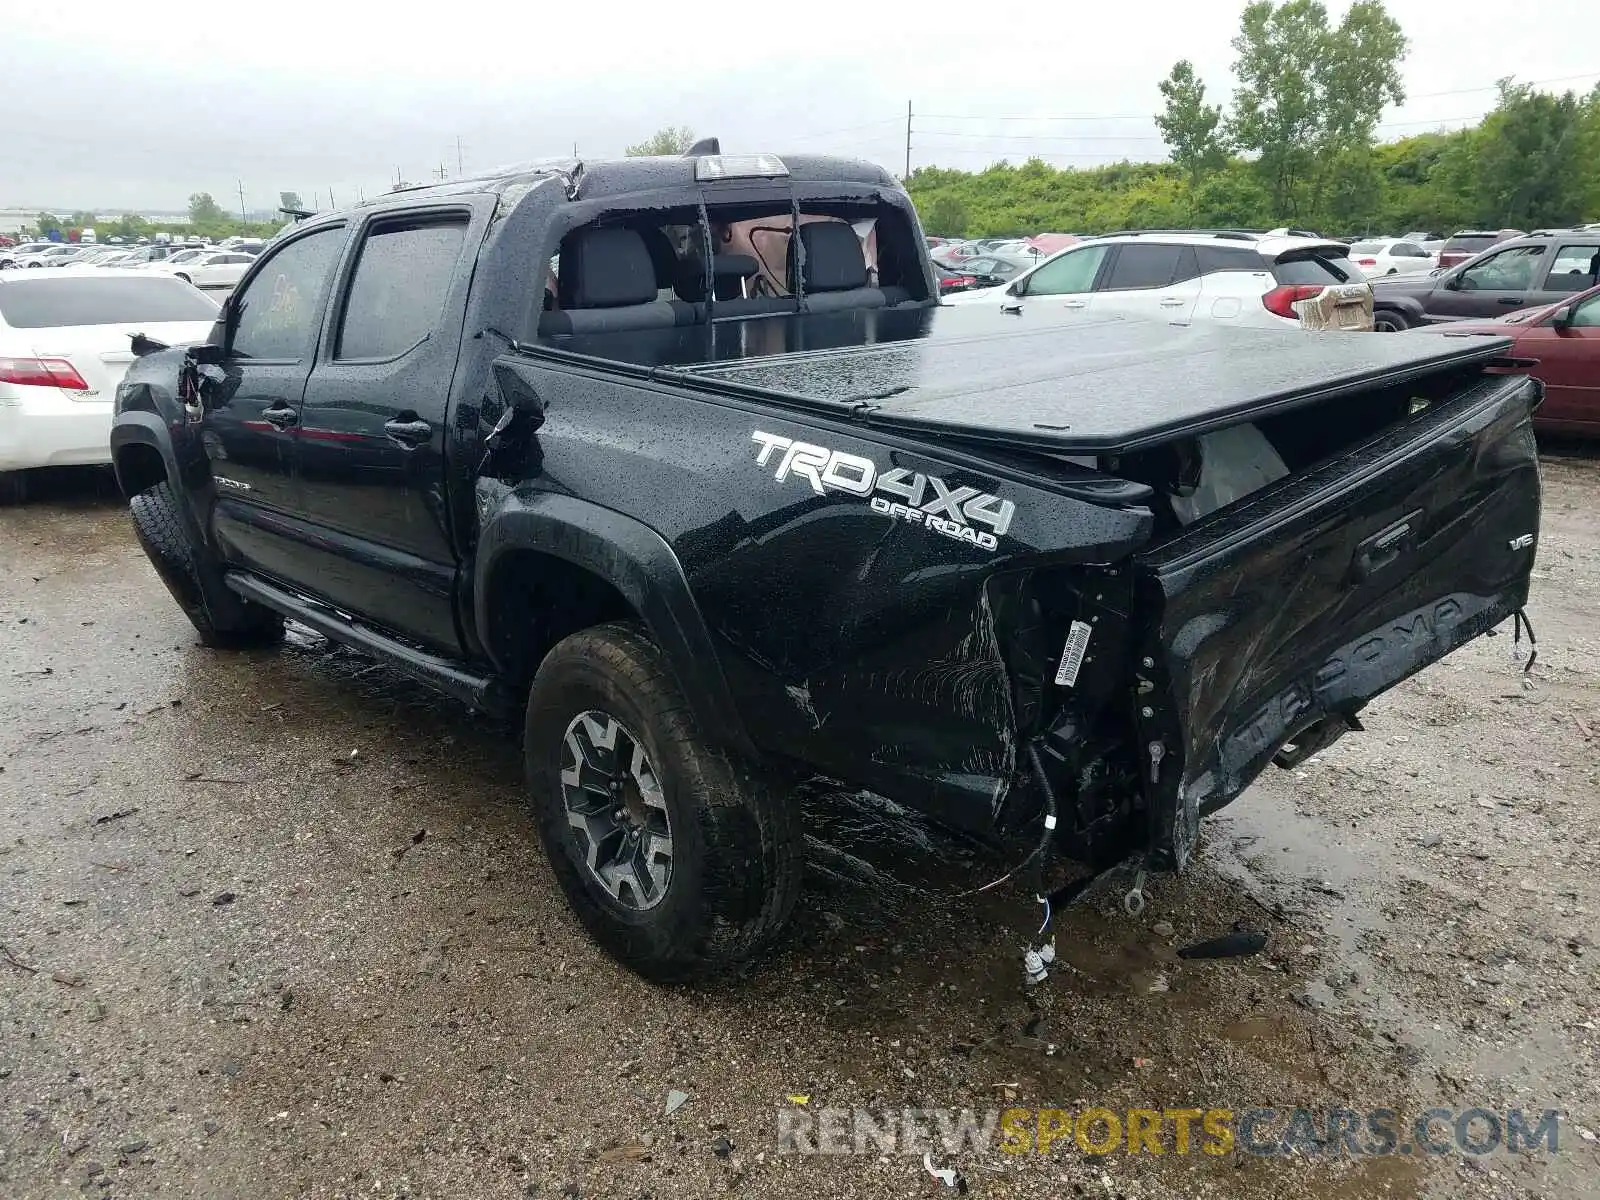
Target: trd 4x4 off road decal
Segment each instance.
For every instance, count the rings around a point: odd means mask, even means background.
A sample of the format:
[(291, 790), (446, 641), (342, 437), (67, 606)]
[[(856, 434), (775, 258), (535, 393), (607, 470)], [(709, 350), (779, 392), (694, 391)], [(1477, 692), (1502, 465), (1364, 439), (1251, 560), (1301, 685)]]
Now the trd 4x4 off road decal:
[(776, 458), (775, 479), (781, 481), (793, 475), (805, 479), (818, 496), (831, 490), (869, 498), (874, 511), (992, 551), (998, 548), (998, 539), (1007, 532), (1015, 513), (1015, 503), (967, 486), (950, 487), (942, 478), (895, 468), (881, 473), (871, 459), (757, 430), (751, 436), (760, 447), (756, 460), (759, 466), (770, 466)]

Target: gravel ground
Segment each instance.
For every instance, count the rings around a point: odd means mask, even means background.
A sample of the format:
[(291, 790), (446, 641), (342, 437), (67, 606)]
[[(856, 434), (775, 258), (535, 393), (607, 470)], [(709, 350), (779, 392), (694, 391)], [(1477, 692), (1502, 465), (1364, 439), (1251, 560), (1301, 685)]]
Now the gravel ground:
[[(1532, 607), (1541, 653), (1526, 690), (1503, 637), (1478, 641), (1371, 706), (1366, 729), (1293, 772), (1274, 772), (1207, 827), (1201, 859), (1184, 877), (1156, 880), (1143, 918), (1124, 917), (1110, 893), (1056, 917), (1060, 961), (1044, 986), (1023, 989), (1018, 958), (1038, 910), (1017, 892), (961, 897), (996, 867), (873, 799), (811, 786), (804, 797), (818, 829), (799, 916), (780, 952), (749, 979), (698, 991), (655, 989), (616, 967), (588, 943), (560, 897), (519, 804), (514, 736), (302, 631), (281, 651), (228, 655), (202, 649), (136, 548), (124, 511), (98, 475), (61, 475), (31, 507), (0, 512), (0, 1196), (861, 1197), (950, 1195), (915, 1156), (805, 1157), (775, 1153), (778, 1111), (823, 1105), (1126, 1108), (1554, 1108), (1563, 1114), (1558, 1153), (1363, 1157), (1139, 1154), (964, 1152), (953, 1159), (971, 1195), (1147, 1197), (1600, 1196), (1597, 912), (1600, 908), (1600, 457), (1567, 445), (1548, 448), (1545, 524)], [(1180, 960), (1175, 948), (1236, 925), (1270, 935), (1262, 955), (1219, 961)], [(669, 1090), (690, 1098), (665, 1116)]]

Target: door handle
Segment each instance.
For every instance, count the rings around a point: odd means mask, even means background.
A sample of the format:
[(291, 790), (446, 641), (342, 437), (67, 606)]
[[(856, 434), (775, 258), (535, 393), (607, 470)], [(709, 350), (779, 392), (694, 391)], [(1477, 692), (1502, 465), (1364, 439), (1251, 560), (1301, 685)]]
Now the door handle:
[(1353, 561), (1354, 576), (1357, 582), (1363, 582), (1394, 562), (1411, 549), (1417, 537), (1424, 513), (1419, 509), (1357, 545)]
[(1170, 308), (1181, 307), (1185, 304), (1184, 299), (1177, 297), (1170, 297), (1160, 300), (1160, 307)]
[(413, 447), (427, 442), (431, 438), (432, 429), (430, 423), (413, 417), (412, 419), (397, 419), (386, 422), (384, 428), (388, 437), (404, 446)]
[(1070, 309), (1083, 309), (1087, 307), (1086, 301), (1065, 301), (1063, 307)]
[(1524, 302), (1522, 297), (1500, 297), (1496, 302), (1501, 305), (1520, 305)]
[(261, 418), (280, 430), (284, 430), (298, 423), (298, 414), (295, 409), (283, 406), (273, 406), (262, 411)]

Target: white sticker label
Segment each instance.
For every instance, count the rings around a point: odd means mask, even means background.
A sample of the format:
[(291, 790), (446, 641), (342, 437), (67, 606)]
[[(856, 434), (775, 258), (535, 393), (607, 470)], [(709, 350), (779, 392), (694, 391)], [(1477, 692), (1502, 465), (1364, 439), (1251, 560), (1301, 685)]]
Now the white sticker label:
[(1053, 681), (1059, 686), (1071, 687), (1075, 685), (1085, 655), (1091, 632), (1091, 626), (1085, 622), (1074, 620), (1071, 624), (1058, 670)]

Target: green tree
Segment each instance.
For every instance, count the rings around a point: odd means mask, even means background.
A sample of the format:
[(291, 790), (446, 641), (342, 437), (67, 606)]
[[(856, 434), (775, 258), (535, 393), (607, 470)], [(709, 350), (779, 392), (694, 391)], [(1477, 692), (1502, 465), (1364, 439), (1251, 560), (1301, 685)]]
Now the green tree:
[(1480, 214), (1490, 225), (1528, 228), (1546, 224), (1568, 224), (1582, 219), (1595, 171), (1594, 160), (1583, 161), (1581, 153), (1588, 134), (1586, 104), (1569, 91), (1559, 96), (1536, 91), (1507, 79), (1501, 81), (1499, 104), (1481, 123), (1476, 134), (1476, 188)]
[(229, 218), (209, 193), (201, 192), (189, 196), (188, 209), (190, 224), (197, 227), (218, 225), (227, 222)]
[(945, 192), (934, 196), (919, 212), (925, 232), (938, 236), (957, 238), (964, 236), (968, 228), (969, 218), (966, 205), (958, 196)]
[(1370, 143), (1384, 106), (1405, 100), (1398, 69), (1408, 45), (1398, 24), (1389, 16), (1381, 0), (1358, 0), (1334, 28), (1321, 0), (1255, 0), (1244, 9), (1239, 33), (1232, 41), (1238, 87), (1227, 129), (1239, 148), (1255, 153), (1277, 220), (1314, 217), (1323, 199), (1331, 167), (1341, 152)]
[(1158, 87), (1166, 103), (1162, 113), (1156, 115), (1155, 121), (1169, 150), (1171, 159), (1184, 173), (1187, 180), (1191, 211), (1196, 203), (1201, 183), (1206, 175), (1217, 170), (1226, 162), (1227, 149), (1219, 130), (1222, 117), (1221, 106), (1207, 104), (1205, 100), (1205, 84), (1196, 77), (1191, 61), (1179, 60)]
[(629, 156), (662, 156), (681, 155), (693, 145), (695, 139), (692, 130), (688, 127), (675, 127), (669, 126), (661, 129), (644, 141), (627, 147), (625, 153)]
[(62, 222), (53, 214), (46, 212), (40, 212), (36, 218), (35, 227), (39, 236), (44, 237), (53, 231), (60, 232), (63, 227)]
[(280, 192), (280, 208), (299, 211), (305, 211), (304, 206), (299, 193), (291, 191)]

